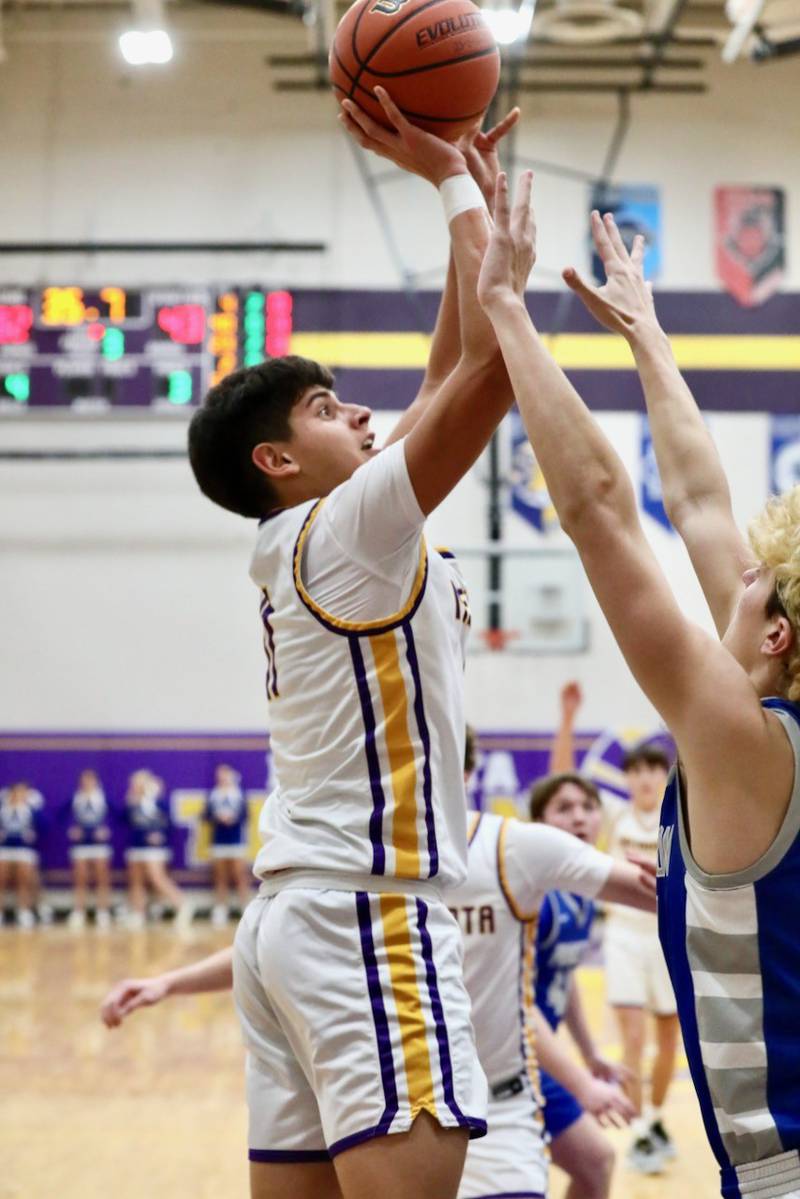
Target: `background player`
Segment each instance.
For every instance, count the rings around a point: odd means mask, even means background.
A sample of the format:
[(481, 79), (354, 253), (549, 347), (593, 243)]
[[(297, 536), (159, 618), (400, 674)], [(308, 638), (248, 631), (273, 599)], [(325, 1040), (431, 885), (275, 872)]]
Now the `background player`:
[(80, 774), (76, 790), (69, 804), (67, 833), (70, 844), (69, 852), (72, 864), (74, 892), (73, 908), (68, 919), (69, 927), (80, 930), (85, 924), (88, 888), (94, 883), (96, 892), (95, 925), (103, 930), (111, 926), (110, 901), (110, 866), (112, 853), (108, 803), (96, 772), (92, 770), (84, 770)]
[(214, 891), (214, 905), (211, 916), (212, 924), (216, 927), (224, 926), (228, 919), (228, 888), (235, 888), (242, 912), (251, 898), (249, 874), (246, 863), (248, 850), (247, 839), (248, 810), (246, 799), (241, 790), (239, 773), (232, 766), (221, 764), (215, 770), (215, 785), (208, 797), (203, 817), (211, 825), (211, 853)]
[(496, 329), (528, 433), (562, 524), (578, 548), (591, 584), (631, 670), (675, 736), (680, 766), (667, 787), (659, 833), (659, 929), (676, 994), (686, 1049), (709, 1140), (720, 1164), (723, 1195), (800, 1195), (800, 1045), (794, 1016), (800, 996), (800, 951), (793, 933), (793, 903), (800, 877), (800, 705), (800, 487), (772, 500), (752, 525), (748, 548), (733, 522), (728, 487), (714, 448), (660, 328), (641, 269), (644, 247), (640, 238), (629, 256), (612, 221), (592, 216), (593, 235), (609, 281), (602, 290), (586, 286), (572, 269), (564, 277), (602, 321), (629, 338), (643, 382), (665, 491), (723, 640), (717, 641), (685, 620), (642, 532), (631, 482), (613, 449), (545, 347), (511, 285), (517, 238), (508, 218), (507, 182), (498, 181), (497, 226), (482, 271), (479, 293)]

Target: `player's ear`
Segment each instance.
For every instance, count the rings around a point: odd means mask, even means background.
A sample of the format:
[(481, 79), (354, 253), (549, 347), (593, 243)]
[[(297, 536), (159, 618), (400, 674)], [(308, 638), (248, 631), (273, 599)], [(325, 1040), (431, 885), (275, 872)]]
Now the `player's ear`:
[(299, 467), (296, 461), (286, 450), (285, 445), (278, 443), (263, 442), (256, 445), (253, 449), (251, 459), (254, 465), (270, 478), (284, 479), (297, 474)]
[(787, 617), (781, 613), (777, 612), (770, 617), (767, 632), (762, 645), (762, 653), (769, 657), (786, 658), (795, 644), (796, 638), (794, 627)]

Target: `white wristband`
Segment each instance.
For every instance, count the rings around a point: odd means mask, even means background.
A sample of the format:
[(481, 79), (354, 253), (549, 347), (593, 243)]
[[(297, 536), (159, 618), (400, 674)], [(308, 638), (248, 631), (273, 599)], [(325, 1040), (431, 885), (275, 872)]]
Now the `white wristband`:
[(446, 178), (440, 186), (439, 191), (443, 204), (447, 223), (450, 224), (454, 218), (467, 210), (481, 208), (488, 211), (485, 199), (479, 186), (470, 174), (463, 173)]

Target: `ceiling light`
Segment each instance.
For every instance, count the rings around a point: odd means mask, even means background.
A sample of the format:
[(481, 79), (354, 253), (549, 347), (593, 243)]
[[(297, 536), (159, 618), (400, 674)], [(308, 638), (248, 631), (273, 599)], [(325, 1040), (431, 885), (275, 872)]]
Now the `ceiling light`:
[(168, 63), (173, 57), (173, 48), (169, 34), (166, 29), (162, 0), (135, 0), (132, 7), (133, 19), (133, 27), (119, 36), (120, 49), (125, 61), (134, 66)]
[(485, 4), (482, 9), (484, 19), (497, 43), (503, 47), (526, 41), (530, 32), (537, 0), (522, 0), (516, 7), (507, 0), (502, 0), (497, 5)]

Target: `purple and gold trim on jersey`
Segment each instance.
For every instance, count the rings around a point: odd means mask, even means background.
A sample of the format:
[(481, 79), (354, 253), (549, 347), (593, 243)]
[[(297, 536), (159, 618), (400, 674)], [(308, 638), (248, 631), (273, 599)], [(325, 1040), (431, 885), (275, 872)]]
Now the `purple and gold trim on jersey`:
[(509, 817), (503, 820), (498, 834), (497, 843), (497, 868), (498, 878), (501, 890), (509, 908), (516, 919), (525, 924), (538, 921), (539, 910), (529, 914), (522, 912), (509, 884), (505, 864), (505, 841), (509, 824)]
[(387, 849), (392, 852), (391, 874), (403, 878), (433, 877), (438, 873), (439, 861), (432, 793), (431, 746), (414, 638), (410, 624), (406, 622), (400, 628), (363, 638), (351, 638), (350, 649), (364, 726), (364, 745), (372, 798), (372, 810), (369, 820), (369, 835), (373, 853), (372, 874), (387, 873)]
[(535, 954), (538, 919), (534, 918), (522, 924), (520, 930), (520, 955), (519, 990), (521, 1051), (524, 1071), (539, 1109), (544, 1105), (541, 1092), (534, 1020), (535, 1000)]
[(311, 614), (330, 631), (344, 635), (376, 635), (391, 631), (412, 618), (424, 595), (428, 572), (428, 557), (424, 538), (420, 538), (420, 552), (417, 572), (407, 601), (397, 613), (375, 620), (363, 622), (350, 621), (334, 616), (314, 601), (303, 582), (301, 571), (302, 557), (308, 535), (324, 504), (324, 499), (315, 502), (306, 516), (296, 542), (293, 554), (293, 571), (295, 587), (302, 602)]
[(274, 610), (266, 587), (262, 587), (262, 601), (260, 607), (260, 614), (264, 630), (263, 643), (267, 660), (266, 683), (267, 698), (271, 700), (279, 697), (276, 654), (274, 632), (272, 621)]
[(355, 901), (368, 994), (372, 1013), (385, 1108), (376, 1124), (328, 1146), (331, 1157), (365, 1140), (391, 1133), (396, 1120), (399, 1131), (407, 1129), (419, 1113), (426, 1110), (441, 1125), (468, 1128), (472, 1137), (486, 1134), (486, 1121), (464, 1113), (457, 1100), (449, 1036), (435, 964), (435, 954), (428, 925), (429, 906), (419, 898), (398, 894), (372, 894), (357, 892)]

